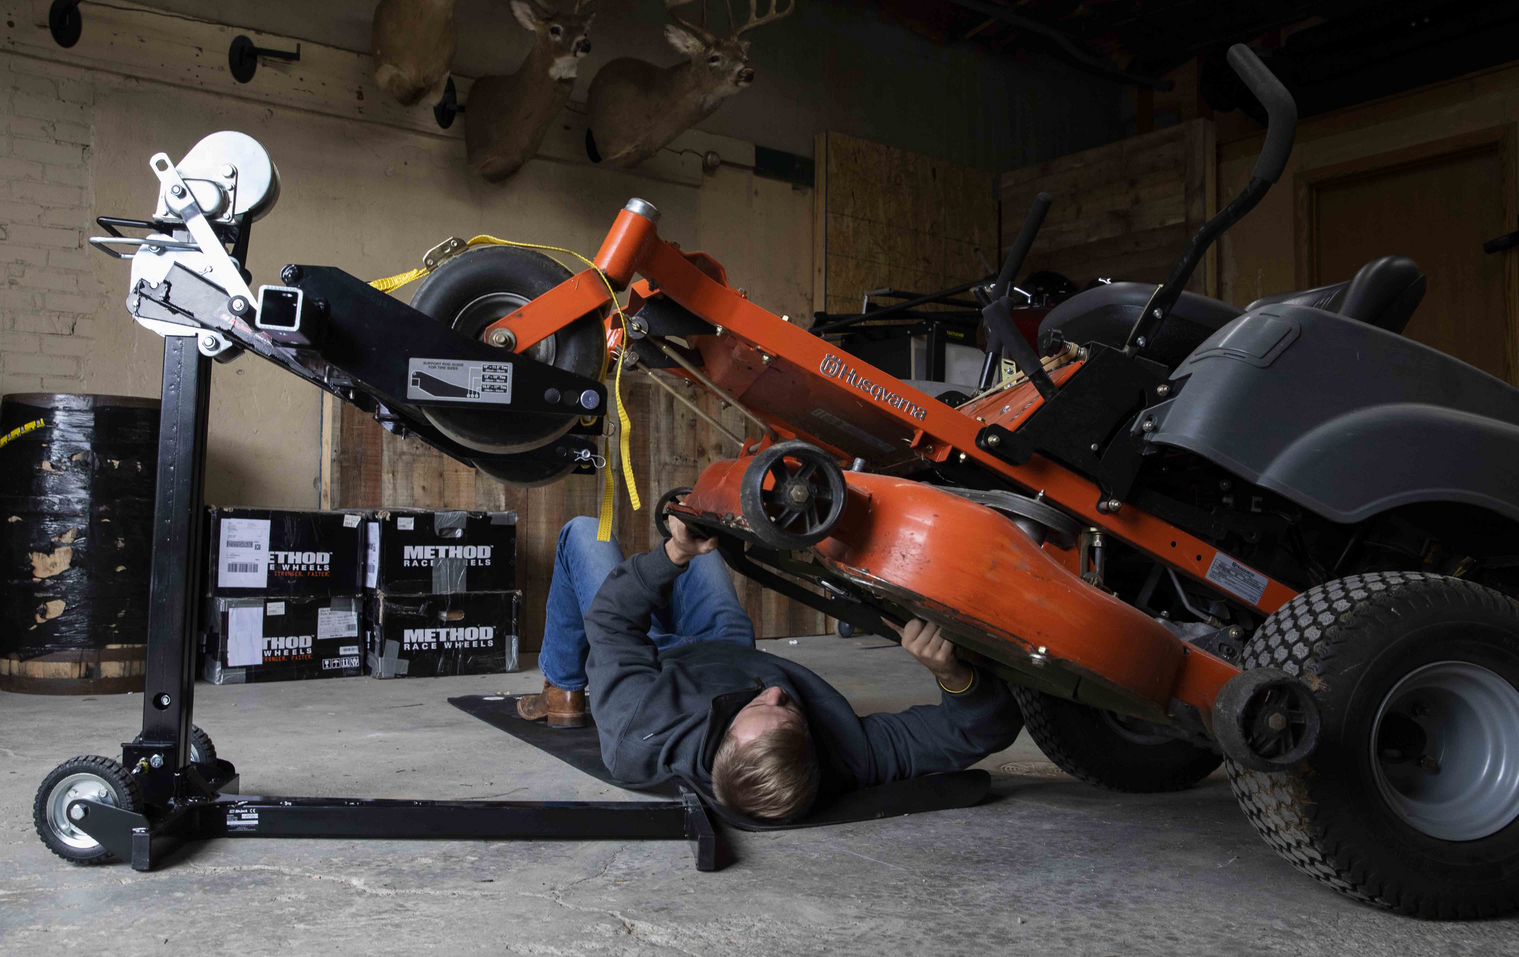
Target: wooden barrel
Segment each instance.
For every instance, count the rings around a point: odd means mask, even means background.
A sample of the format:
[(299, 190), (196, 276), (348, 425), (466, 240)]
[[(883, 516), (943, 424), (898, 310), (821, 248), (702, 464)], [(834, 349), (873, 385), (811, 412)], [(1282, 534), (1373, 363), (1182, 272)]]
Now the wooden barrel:
[(0, 397), (0, 545), (0, 690), (44, 694), (105, 694), (143, 691), (160, 403), (158, 399), (99, 395), (22, 393)]

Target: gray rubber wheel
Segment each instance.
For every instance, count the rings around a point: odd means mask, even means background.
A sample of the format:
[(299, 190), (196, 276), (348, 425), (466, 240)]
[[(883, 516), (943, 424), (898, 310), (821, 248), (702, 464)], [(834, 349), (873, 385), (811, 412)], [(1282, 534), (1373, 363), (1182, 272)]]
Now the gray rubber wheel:
[(1011, 688), (1022, 711), (1028, 733), (1050, 761), (1077, 779), (1110, 790), (1135, 793), (1152, 793), (1176, 791), (1192, 787), (1212, 773), (1223, 760), (1217, 753), (1155, 730), (1144, 722), (1015, 685)]
[[(469, 338), (480, 338), (488, 325), (572, 276), (563, 265), (535, 251), (507, 246), (481, 246), (469, 250), (443, 263), (422, 282), (412, 299), (411, 306)], [(567, 432), (576, 422), (576, 414), (505, 412), (429, 407), (422, 412), (441, 433), (469, 448), (498, 456), (537, 449)], [(526, 356), (594, 380), (601, 372), (605, 349), (601, 311), (585, 316), (526, 351)], [(515, 470), (503, 463), (498, 470), (514, 475)], [(519, 484), (538, 484), (542, 479), (530, 477)]]
[(1259, 834), (1295, 867), (1349, 896), (1416, 916), (1445, 919), (1493, 916), (1519, 910), (1519, 605), (1497, 591), (1460, 579), (1417, 573), (1385, 572), (1351, 576), (1307, 590), (1269, 617), (1244, 648), (1244, 667), (1274, 667), (1302, 678), (1312, 689), (1323, 720), (1318, 745), (1300, 767), (1281, 771), (1252, 771), (1230, 762), (1227, 766), (1234, 793)]
[(142, 798), (137, 783), (120, 763), (110, 758), (98, 756), (79, 756), (63, 762), (45, 777), (34, 798), (34, 826), (43, 843), (56, 855), (73, 863), (85, 865), (105, 863), (115, 859), (114, 855), (71, 821), (67, 814), (68, 804), (74, 800), (87, 799), (133, 811), (141, 810)]

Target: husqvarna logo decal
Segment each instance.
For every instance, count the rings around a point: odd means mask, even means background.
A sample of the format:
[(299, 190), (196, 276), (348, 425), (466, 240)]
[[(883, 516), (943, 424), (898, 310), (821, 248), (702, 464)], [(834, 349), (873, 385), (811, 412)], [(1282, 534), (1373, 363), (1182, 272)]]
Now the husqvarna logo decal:
[(923, 420), (926, 416), (926, 409), (915, 404), (881, 385), (861, 377), (837, 355), (825, 354), (818, 369), (826, 377), (840, 379), (852, 386), (859, 389), (878, 401), (903, 410), (916, 419)]

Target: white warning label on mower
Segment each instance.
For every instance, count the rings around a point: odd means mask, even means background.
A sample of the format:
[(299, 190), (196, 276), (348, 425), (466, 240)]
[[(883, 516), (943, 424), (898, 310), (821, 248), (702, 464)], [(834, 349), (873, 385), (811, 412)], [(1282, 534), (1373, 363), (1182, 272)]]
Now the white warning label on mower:
[(1246, 599), (1253, 604), (1259, 602), (1269, 581), (1267, 577), (1222, 553), (1217, 552), (1206, 575), (1206, 579), (1233, 594)]
[(486, 362), (416, 358), (409, 359), (407, 387), (407, 398), (414, 399), (511, 404), (512, 364), (508, 362)]

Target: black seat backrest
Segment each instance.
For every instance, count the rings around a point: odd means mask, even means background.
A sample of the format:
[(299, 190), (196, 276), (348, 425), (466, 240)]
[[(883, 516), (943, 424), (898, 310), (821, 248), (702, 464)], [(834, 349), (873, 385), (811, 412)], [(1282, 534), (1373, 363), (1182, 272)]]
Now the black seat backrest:
[(1361, 268), (1350, 283), (1339, 311), (1346, 316), (1400, 334), (1425, 293), (1426, 281), (1415, 262), (1408, 257), (1389, 255), (1372, 261)]
[(1369, 262), (1350, 280), (1306, 290), (1284, 293), (1260, 298), (1246, 307), (1247, 312), (1269, 305), (1284, 304), (1304, 305), (1337, 313), (1400, 334), (1424, 295), (1427, 284), (1416, 263), (1408, 257), (1389, 255)]

